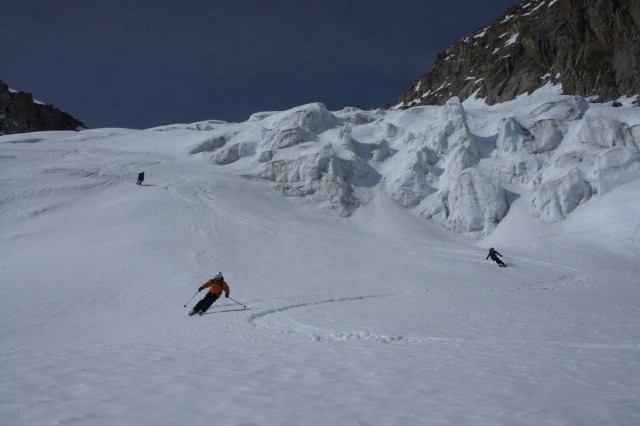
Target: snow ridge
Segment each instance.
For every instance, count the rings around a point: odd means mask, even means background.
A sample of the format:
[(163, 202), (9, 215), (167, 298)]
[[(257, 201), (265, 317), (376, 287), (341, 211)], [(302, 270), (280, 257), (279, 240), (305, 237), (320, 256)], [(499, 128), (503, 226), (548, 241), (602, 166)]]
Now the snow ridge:
[[(583, 97), (556, 94), (549, 88), (511, 102), (490, 107), (476, 101), (461, 102), (455, 96), (442, 106), (418, 107), (401, 111), (366, 111), (352, 108), (331, 112), (321, 103), (308, 104), (286, 111), (255, 114), (245, 123), (206, 122), (206, 126), (189, 124), (185, 129), (202, 131), (209, 135), (189, 149), (191, 154), (208, 155), (214, 163), (237, 170), (246, 177), (269, 181), (277, 191), (300, 202), (317, 205), (347, 217), (360, 206), (369, 204), (379, 194), (389, 197), (397, 204), (428, 220), (436, 222), (446, 229), (470, 237), (484, 237), (492, 233), (508, 213), (512, 202), (524, 195), (532, 215), (546, 222), (558, 222), (591, 199), (640, 177), (640, 108), (588, 103)], [(494, 120), (483, 119), (487, 111), (494, 116)]]

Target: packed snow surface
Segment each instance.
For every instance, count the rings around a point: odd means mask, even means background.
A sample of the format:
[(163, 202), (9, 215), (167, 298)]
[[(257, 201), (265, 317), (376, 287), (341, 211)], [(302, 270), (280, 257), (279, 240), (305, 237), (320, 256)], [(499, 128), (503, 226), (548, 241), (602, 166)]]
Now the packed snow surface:
[[(317, 103), (286, 111), (258, 113), (242, 124), (212, 121), (137, 131), (117, 128), (0, 136), (0, 424), (5, 425), (410, 425), (572, 425), (640, 425), (640, 263), (640, 187), (638, 159), (640, 115), (637, 108), (589, 104), (582, 98), (545, 94), (490, 107), (451, 100), (447, 105), (398, 111), (327, 110)], [(222, 270), (234, 300), (222, 298), (203, 317), (186, 314), (202, 296), (197, 287)], [(495, 247), (509, 266), (503, 269), (485, 258), (489, 247)], [(134, 184), (140, 170), (147, 176), (142, 187)]]

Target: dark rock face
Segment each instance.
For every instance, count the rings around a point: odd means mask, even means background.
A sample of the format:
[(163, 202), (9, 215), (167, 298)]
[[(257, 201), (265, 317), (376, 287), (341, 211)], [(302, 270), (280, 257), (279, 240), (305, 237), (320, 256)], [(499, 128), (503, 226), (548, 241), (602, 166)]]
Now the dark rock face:
[(400, 98), (401, 108), (424, 104), (444, 104), (452, 95), (464, 99), (474, 95), (490, 104), (511, 100), (520, 94), (532, 92), (548, 83), (561, 84), (564, 93), (588, 97), (596, 95), (598, 103), (640, 94), (640, 0), (530, 0), (510, 9), (493, 23), (454, 44), (439, 54), (430, 71), (416, 81)]
[(12, 91), (4, 82), (0, 81), (0, 135), (51, 130), (74, 130), (86, 127), (83, 123), (67, 113), (52, 106), (34, 102), (33, 96), (29, 93)]

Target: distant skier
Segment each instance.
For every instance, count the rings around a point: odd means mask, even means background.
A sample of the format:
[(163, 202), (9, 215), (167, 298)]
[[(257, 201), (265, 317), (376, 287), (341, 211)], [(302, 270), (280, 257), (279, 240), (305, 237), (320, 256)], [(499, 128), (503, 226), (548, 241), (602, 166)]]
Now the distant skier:
[(144, 172), (141, 172), (138, 174), (137, 185), (141, 185), (143, 183), (144, 179)]
[(494, 261), (501, 267), (505, 267), (507, 266), (498, 256), (502, 257), (502, 255), (493, 248), (490, 248), (489, 252), (485, 259), (485, 260), (489, 258), (490, 256), (493, 261)]
[(203, 315), (216, 300), (221, 297), (223, 291), (225, 293), (225, 297), (228, 298), (230, 293), (230, 289), (221, 272), (218, 272), (213, 279), (211, 279), (198, 288), (198, 293), (206, 288), (209, 288), (209, 290), (203, 299), (197, 303), (189, 314), (189, 316), (196, 314)]

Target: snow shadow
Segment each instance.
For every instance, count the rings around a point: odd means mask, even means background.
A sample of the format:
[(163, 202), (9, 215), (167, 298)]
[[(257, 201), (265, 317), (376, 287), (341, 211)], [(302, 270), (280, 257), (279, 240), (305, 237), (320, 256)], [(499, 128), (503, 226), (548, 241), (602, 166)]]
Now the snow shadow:
[(480, 155), (480, 159), (485, 159), (491, 157), (494, 150), (495, 150), (498, 136), (497, 134), (489, 136), (479, 136), (474, 134), (473, 138), (475, 141)]

